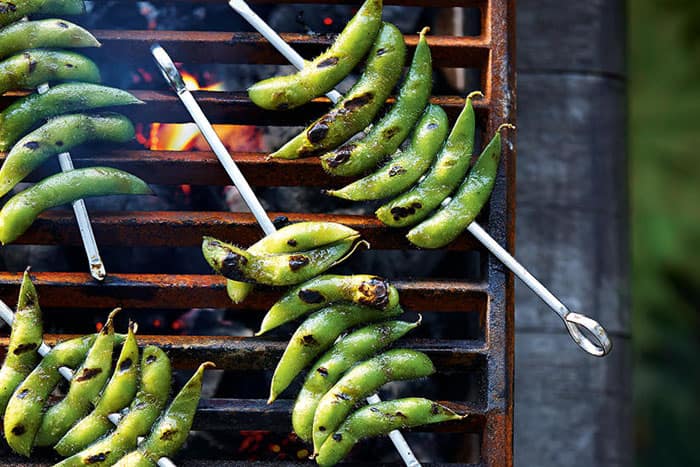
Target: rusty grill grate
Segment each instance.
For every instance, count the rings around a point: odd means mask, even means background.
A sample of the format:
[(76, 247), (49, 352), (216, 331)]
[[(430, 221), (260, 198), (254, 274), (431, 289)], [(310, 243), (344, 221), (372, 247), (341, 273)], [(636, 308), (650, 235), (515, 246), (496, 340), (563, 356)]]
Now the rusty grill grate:
[[(439, 430), (452, 432), (454, 442), (468, 446), (467, 439), (477, 439), (473, 448), (456, 449), (456, 458), (446, 460), (452, 465), (512, 466), (513, 281), (497, 260), (486, 254), (469, 235), (449, 246), (450, 250), (479, 252), (481, 259), (479, 276), (474, 280), (429, 279), (396, 281), (406, 309), (427, 313), (459, 312), (477, 315), (478, 331), (468, 339), (406, 339), (402, 345), (424, 351), (434, 360), (441, 378), (452, 378), (450, 385), (466, 387), (438, 398), (457, 400), (455, 406), (474, 415), (463, 422), (440, 426)], [(278, 292), (259, 290), (242, 305), (232, 306), (226, 295), (223, 278), (212, 275), (111, 273), (103, 284), (94, 283), (87, 273), (34, 272), (43, 307), (67, 320), (76, 315), (66, 309), (125, 307), (138, 320), (139, 313), (148, 309), (228, 308), (238, 311), (264, 310), (277, 298)], [(469, 37), (431, 35), (429, 39), (435, 67), (478, 69), (485, 99), (475, 102), (480, 129), (490, 136), (501, 123), (514, 121), (514, 0), (390, 0), (385, 3), (438, 8), (459, 7), (479, 8), (481, 20), (480, 35)], [(104, 47), (89, 53), (101, 63), (122, 62), (124, 67), (150, 63), (149, 45), (157, 41), (177, 60), (186, 63), (236, 63), (281, 64), (284, 60), (258, 33), (122, 30), (94, 31)], [(263, 234), (249, 213), (157, 211), (141, 212), (90, 212), (99, 245), (197, 247), (204, 233), (250, 245)], [(212, 153), (206, 152), (117, 149), (90, 155), (74, 154), (75, 166), (104, 165), (125, 169), (153, 184), (229, 185), (228, 179)], [(140, 343), (156, 343), (167, 348), (176, 368), (191, 369), (204, 360), (214, 361), (220, 369), (243, 372), (272, 369), (284, 348), (284, 341), (244, 337), (230, 337), (157, 335), (141, 337)], [(208, 399), (202, 403), (195, 422), (195, 430), (289, 430), (292, 400), (283, 400), (267, 407), (261, 393), (259, 399)], [(325, 109), (328, 101), (320, 98), (300, 111), (268, 112), (255, 107), (242, 92), (199, 92), (194, 93), (212, 122), (254, 125), (299, 125)], [(305, 185), (313, 187), (342, 184), (325, 176), (316, 159), (266, 161), (260, 153), (234, 152), (233, 156), (254, 187)], [(496, 186), (487, 211), (480, 221), (496, 240), (512, 249), (513, 242), (515, 154), (508, 134)], [(334, 220), (359, 229), (375, 250), (411, 249), (402, 230), (388, 229), (370, 215), (337, 215), (281, 212), (292, 220)], [(162, 90), (131, 90), (148, 105), (119, 109), (135, 122), (189, 122), (188, 114), (164, 84)], [(17, 243), (40, 245), (80, 245), (80, 237), (71, 212), (53, 211), (45, 214)], [(330, 43), (329, 37), (287, 34), (282, 36), (306, 57), (318, 52)], [(14, 305), (21, 277), (20, 273), (0, 271), (0, 298)], [(433, 96), (453, 120), (465, 102), (460, 96)], [(206, 461), (180, 458), (177, 465), (224, 465), (222, 461)], [(415, 34), (405, 37), (411, 51), (418, 39)], [(2, 96), (0, 109), (5, 108), (15, 96)], [(6, 350), (7, 332), (0, 339), (0, 355)], [(16, 465), (17, 460), (1, 461), (0, 465)], [(225, 465), (249, 465), (244, 462), (229, 462)], [(121, 0), (121, 4), (135, 4), (135, 0)], [(63, 336), (47, 337), (49, 343)]]

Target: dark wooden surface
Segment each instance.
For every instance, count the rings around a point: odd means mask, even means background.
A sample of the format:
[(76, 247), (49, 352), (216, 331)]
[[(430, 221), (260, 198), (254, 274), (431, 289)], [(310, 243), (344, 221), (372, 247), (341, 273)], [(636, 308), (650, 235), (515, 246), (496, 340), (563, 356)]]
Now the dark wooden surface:
[(611, 334), (614, 345), (612, 353), (603, 359), (587, 356), (571, 341), (558, 318), (522, 284), (516, 284), (516, 354), (515, 465), (546, 467), (615, 467), (632, 465), (629, 331), (626, 148), (626, 108), (624, 2), (619, 0), (568, 1), (540, 0), (518, 1), (518, 86), (517, 257), (571, 308), (598, 319)]

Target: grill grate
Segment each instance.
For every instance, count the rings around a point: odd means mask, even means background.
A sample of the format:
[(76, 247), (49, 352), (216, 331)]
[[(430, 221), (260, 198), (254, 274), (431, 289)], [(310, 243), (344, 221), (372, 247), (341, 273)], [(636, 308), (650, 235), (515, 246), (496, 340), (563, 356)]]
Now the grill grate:
[[(485, 253), (471, 236), (466, 235), (448, 248), (457, 251), (477, 251), (482, 259), (479, 277), (475, 280), (436, 279), (395, 281), (407, 310), (444, 315), (456, 312), (478, 315), (478, 336), (458, 339), (408, 338), (401, 345), (425, 351), (436, 363), (439, 378), (449, 378), (453, 386), (475, 386), (465, 401), (451, 404), (474, 415), (467, 420), (425, 429), (478, 436), (477, 453), (478, 465), (512, 466), (513, 290), (512, 279), (495, 259)], [(215, 275), (111, 273), (102, 285), (92, 281), (87, 273), (35, 272), (42, 305), (56, 315), (71, 319), (81, 308), (109, 308), (119, 304), (137, 316), (145, 309), (227, 308), (258, 313), (273, 303), (279, 293), (264, 289), (255, 292), (244, 305), (232, 306), (225, 293), (224, 280)], [(435, 67), (460, 67), (478, 70), (485, 98), (475, 102), (479, 128), (490, 136), (501, 123), (514, 121), (515, 94), (514, 71), (514, 0), (410, 0), (385, 3), (415, 6), (480, 8), (481, 34), (472, 37), (428, 36)], [(283, 64), (283, 59), (259, 34), (185, 31), (101, 30), (95, 34), (104, 44), (101, 49), (89, 52), (99, 63), (118, 62), (125, 68), (151, 63), (149, 46), (157, 40), (178, 60), (186, 63)], [(138, 212), (90, 212), (99, 245), (162, 247), (167, 246), (196, 247), (203, 234), (232, 239), (247, 246), (262, 236), (253, 217), (248, 213), (160, 211)], [(88, 156), (75, 152), (75, 166), (104, 165), (125, 169), (153, 184), (229, 185), (213, 153), (206, 152), (117, 149)], [(191, 369), (204, 360), (214, 361), (220, 369), (236, 371), (272, 370), (285, 345), (284, 341), (243, 337), (228, 337), (159, 335), (139, 337), (142, 344), (155, 343), (167, 349), (176, 368)], [(285, 399), (268, 407), (263, 399), (216, 399), (203, 400), (195, 422), (195, 430), (289, 430), (291, 401)], [(212, 122), (254, 125), (299, 125), (328, 107), (324, 97), (298, 111), (270, 112), (255, 107), (242, 92), (199, 92), (194, 93)], [(344, 180), (325, 177), (316, 158), (293, 161), (266, 161), (260, 153), (234, 152), (233, 156), (254, 187), (295, 186), (319, 187), (341, 186)], [(505, 139), (501, 168), (489, 206), (481, 221), (495, 240), (513, 249), (515, 155), (510, 134)], [(333, 220), (357, 228), (376, 250), (411, 250), (402, 230), (387, 229), (370, 215), (338, 215), (299, 213), (275, 213), (293, 220)], [(159, 90), (132, 90), (149, 105), (118, 109), (137, 122), (188, 123), (188, 114), (165, 85)], [(80, 245), (80, 239), (71, 212), (54, 210), (44, 215), (17, 243), (40, 245)], [(331, 43), (328, 37), (297, 34), (282, 34), (303, 56), (312, 56)], [(0, 271), (0, 298), (10, 304), (16, 300), (21, 277), (20, 273)], [(442, 105), (453, 121), (464, 103), (462, 96), (434, 96), (432, 102)], [(179, 458), (178, 466), (251, 465), (244, 462), (205, 461)], [(473, 465), (474, 451), (465, 448), (449, 465)], [(5, 108), (16, 95), (0, 96), (0, 109)], [(415, 34), (405, 37), (411, 51), (418, 40)], [(0, 338), (0, 358), (7, 347), (7, 336)], [(0, 460), (0, 465), (18, 465), (18, 459)], [(215, 0), (180, 0), (184, 3), (211, 3)], [(455, 399), (456, 394), (437, 394), (437, 399)], [(66, 336), (46, 336), (49, 343)], [(137, 3), (131, 0), (120, 1), (125, 5)]]

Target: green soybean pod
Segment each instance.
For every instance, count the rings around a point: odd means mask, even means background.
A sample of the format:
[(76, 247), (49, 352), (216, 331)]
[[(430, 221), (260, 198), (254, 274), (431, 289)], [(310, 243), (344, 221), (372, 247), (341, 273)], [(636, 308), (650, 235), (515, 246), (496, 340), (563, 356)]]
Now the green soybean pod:
[(360, 244), (367, 243), (359, 240), (359, 235), (320, 248), (291, 254), (263, 255), (252, 254), (248, 251), (226, 243), (211, 237), (204, 237), (202, 247), (204, 257), (214, 270), (226, 277), (233, 280), (278, 286), (294, 285), (314, 277), (348, 258)]
[(383, 310), (352, 304), (334, 304), (312, 314), (300, 325), (290, 340), (275, 370), (272, 378), (270, 395), (268, 403), (272, 403), (289, 385), (300, 372), (313, 361), (313, 359), (330, 347), (337, 338), (347, 329), (358, 324), (382, 320), (399, 315), (404, 312), (399, 305), (390, 309)]
[(43, 417), (34, 442), (35, 446), (51, 446), (60, 440), (76, 421), (86, 415), (92, 406), (93, 402), (102, 390), (110, 374), (112, 363), (112, 356), (114, 344), (114, 330), (113, 319), (122, 309), (116, 308), (109, 316), (104, 326), (96, 338), (83, 363), (74, 373), (67, 393), (62, 400), (48, 409)]
[(474, 141), (475, 125), (475, 116), (471, 101), (473, 96), (482, 94), (477, 91), (468, 95), (464, 107), (452, 129), (434, 164), (424, 178), (414, 188), (382, 206), (376, 212), (377, 217), (385, 224), (392, 227), (402, 227), (415, 224), (424, 219), (448, 197), (462, 181), (469, 168)]
[(17, 100), (0, 113), (0, 151), (6, 151), (40, 121), (59, 115), (92, 109), (115, 106), (138, 104), (144, 103), (126, 91), (91, 83), (63, 83), (52, 87), (46, 92), (42, 94), (34, 93)]
[(278, 150), (270, 155), (271, 158), (294, 159), (301, 157), (319, 155), (338, 146), (370, 124), (382, 106), (400, 77), (405, 59), (405, 46), (402, 34), (394, 25), (384, 22), (369, 54), (366, 67), (360, 78), (344, 98), (336, 104), (332, 110), (315, 121), (309, 127)]
[(135, 134), (134, 128), (130, 120), (125, 116), (115, 113), (106, 113), (100, 115), (72, 114), (55, 117), (17, 142), (7, 155), (0, 171), (0, 196), (6, 194), (28, 175), (52, 156), (68, 151), (77, 146), (92, 141), (105, 141), (123, 143), (132, 140)]
[(418, 351), (403, 349), (397, 349), (388, 351), (369, 360), (358, 364), (346, 373), (321, 399), (315, 412), (313, 424), (313, 439), (314, 449), (317, 453), (331, 432), (333, 434), (352, 410), (354, 406), (388, 382), (420, 378), (433, 374), (435, 370), (433, 363), (426, 355)]
[(413, 329), (420, 325), (420, 319), (413, 323), (402, 321), (390, 321), (369, 325), (359, 329), (343, 337), (335, 343), (331, 349), (318, 359), (310, 369), (294, 404), (292, 415), (292, 422), (295, 433), (303, 440), (308, 442), (312, 440), (312, 429), (314, 416), (318, 404), (323, 395), (327, 393), (346, 371), (356, 363), (371, 356), (400, 338)]
[(257, 83), (248, 89), (249, 96), (254, 103), (263, 108), (271, 110), (281, 110), (295, 108), (329, 91), (352, 71), (372, 45), (382, 23), (382, 0), (367, 0), (347, 24), (343, 31), (339, 34), (330, 48), (310, 62), (306, 62), (303, 69), (292, 75), (270, 78)]
[(91, 83), (98, 83), (101, 79), (99, 70), (96, 64), (82, 55), (73, 52), (56, 50), (38, 49), (26, 51), (10, 57), (0, 62), (0, 95), (10, 90), (29, 89), (34, 88), (45, 82), (66, 81), (79, 81)]
[(396, 288), (383, 278), (372, 275), (361, 274), (348, 276), (340, 275), (324, 275), (316, 277), (304, 283), (289, 291), (271, 307), (263, 319), (260, 329), (255, 335), (257, 336), (308, 313), (315, 311), (335, 302), (351, 302), (380, 309), (393, 308), (399, 304), (399, 294)]
[(5, 412), (4, 423), (4, 432), (8, 445), (16, 452), (25, 456), (30, 456), (35, 436), (40, 426), (45, 402), (62, 377), (58, 371), (61, 366), (76, 367), (84, 360), (85, 356), (95, 339), (95, 335), (89, 335), (60, 343), (53, 348), (40, 362), (37, 366), (17, 388), (10, 399)]
[(0, 27), (18, 21), (27, 15), (35, 13), (44, 14), (71, 15), (78, 15), (85, 12), (84, 0), (0, 0)]
[(377, 171), (338, 190), (325, 190), (326, 194), (340, 198), (356, 201), (374, 200), (395, 196), (405, 191), (415, 184), (423, 174), (427, 171), (445, 140), (449, 129), (449, 122), (445, 112), (439, 105), (428, 105), (414, 131), (409, 145), (406, 150), (395, 154), (393, 158)]
[(422, 248), (440, 248), (452, 242), (467, 228), (480, 212), (492, 192), (496, 177), (501, 153), (501, 128), (515, 128), (509, 124), (503, 124), (498, 129), (494, 137), (484, 149), (468, 176), (461, 185), (450, 201), (429, 218), (413, 228), (406, 236), (411, 243)]
[(53, 448), (64, 457), (75, 454), (108, 432), (113, 426), (111, 421), (107, 418), (109, 414), (118, 412), (129, 404), (133, 399), (137, 391), (139, 370), (138, 363), (139, 351), (135, 336), (135, 323), (131, 322), (129, 326), (128, 334), (124, 343), (111, 378), (101, 395), (94, 401), (95, 409), (68, 431)]
[(108, 195), (125, 195), (152, 194), (151, 190), (144, 181), (126, 172), (112, 168), (102, 167), (90, 167), (56, 174), (41, 181), (11, 198), (0, 211), (0, 241), (4, 245), (13, 241), (25, 232), (31, 225), (40, 213), (50, 208), (88, 197)]
[(100, 42), (89, 32), (83, 28), (63, 19), (46, 19), (34, 21), (23, 21), (8, 25), (0, 30), (0, 58), (4, 58), (24, 50), (48, 47), (63, 48), (73, 48), (100, 47)]
[(351, 414), (336, 431), (329, 436), (323, 444), (316, 459), (317, 463), (322, 467), (332, 466), (341, 461), (350, 451), (355, 444), (362, 439), (376, 436), (385, 435), (394, 430), (454, 420), (459, 420), (467, 417), (458, 414), (449, 408), (431, 400), (420, 398), (404, 398), (365, 406)]
[(154, 346), (147, 346), (143, 351), (141, 362), (141, 378), (139, 390), (129, 409), (128, 413), (121, 419), (115, 430), (80, 452), (58, 463), (55, 467), (82, 467), (89, 465), (96, 467), (111, 466), (128, 453), (136, 448), (138, 437), (148, 433), (167, 402), (171, 381), (171, 368), (169, 359), (162, 350)]
[(0, 371), (0, 415), (4, 413), (8, 402), (16, 388), (31, 372), (41, 360), (38, 350), (42, 342), (43, 329), (41, 311), (36, 290), (32, 282), (27, 268), (24, 273), (23, 279), (20, 288), (18, 301), (6, 356)]
[(428, 102), (432, 88), (432, 63), (430, 51), (425, 36), (430, 29), (426, 27), (420, 33), (420, 38), (414, 54), (413, 60), (406, 77), (397, 97), (396, 103), (386, 115), (379, 120), (364, 137), (356, 141), (352, 141), (331, 152), (321, 156), (322, 167), (327, 172), (333, 175), (346, 176), (358, 175), (375, 167), (387, 156), (395, 152), (415, 125)]

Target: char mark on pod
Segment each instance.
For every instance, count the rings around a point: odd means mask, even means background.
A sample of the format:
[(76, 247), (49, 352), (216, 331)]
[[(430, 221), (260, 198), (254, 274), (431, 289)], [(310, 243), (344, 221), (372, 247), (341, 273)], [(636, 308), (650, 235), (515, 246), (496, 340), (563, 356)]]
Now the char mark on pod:
[(339, 392), (334, 394), (334, 397), (339, 400), (346, 400), (346, 401), (351, 399), (351, 395), (350, 397), (348, 394), (341, 392)]
[(16, 397), (21, 400), (22, 399), (26, 398), (26, 397), (30, 392), (30, 390), (28, 389), (23, 389), (22, 391), (18, 393)]
[(320, 68), (318, 69), (329, 67), (337, 64), (339, 60), (339, 58), (334, 56), (326, 59), (317, 64), (317, 68)]
[(385, 280), (376, 277), (362, 282), (357, 290), (362, 294), (359, 298), (359, 302), (366, 305), (382, 308), (386, 306), (389, 302), (388, 285)]
[(8, 2), (3, 2), (1, 3), (0, 4), (0, 14), (15, 12), (17, 8), (16, 4)]
[(310, 259), (306, 256), (302, 255), (293, 255), (289, 257), (289, 266), (292, 271), (296, 271), (310, 263)]
[(107, 452), (100, 453), (89, 457), (84, 460), (84, 463), (89, 465), (92, 464), (105, 461), (107, 457), (110, 453), (112, 451), (105, 451)]
[(344, 104), (344, 108), (350, 110), (356, 110), (368, 104), (373, 100), (374, 96), (372, 92), (366, 92), (348, 101)]
[(328, 374), (328, 369), (324, 367), (319, 367), (316, 371), (324, 377), (327, 377), (329, 373)]
[(395, 135), (399, 133), (400, 129), (400, 128), (393, 126), (383, 131), (383, 137), (386, 139), (390, 139), (394, 137)]
[(11, 431), (15, 436), (19, 436), (23, 435), (26, 431), (26, 427), (24, 425), (18, 424), (13, 427)]
[(316, 345), (317, 341), (316, 340), (312, 334), (308, 334), (301, 337), (301, 343), (306, 346)]
[(75, 381), (78, 382), (86, 381), (93, 378), (98, 375), (102, 372), (102, 368), (86, 368), (82, 371), (81, 375), (76, 378)]
[(174, 429), (169, 429), (171, 430), (167, 430), (161, 435), (160, 439), (166, 441), (168, 441), (172, 439), (179, 431), (180, 430)]
[(233, 252), (229, 251), (224, 259), (221, 264), (221, 272), (225, 277), (233, 279), (241, 279), (245, 277), (245, 276), (241, 268), (247, 264), (247, 259), (240, 255)]
[(145, 362), (146, 364), (150, 364), (156, 361), (157, 357), (153, 355), (149, 355), (146, 359)]
[(307, 132), (307, 136), (309, 141), (313, 144), (319, 143), (327, 136), (329, 129), (328, 123), (327, 119), (323, 119), (317, 123), (310, 128)]
[(299, 298), (305, 303), (314, 304), (322, 303), (325, 301), (325, 297), (320, 293), (314, 290), (308, 289), (301, 289), (298, 293)]
[(405, 217), (415, 214), (416, 210), (422, 207), (421, 203), (415, 202), (408, 207), (397, 206), (392, 208), (390, 211), (395, 221), (397, 221)]
[(19, 355), (26, 352), (35, 350), (37, 348), (37, 344), (35, 343), (29, 343), (25, 344), (21, 344), (16, 347), (13, 352), (15, 355)]
[(70, 26), (66, 23), (62, 21), (58, 21), (57, 23), (59, 27), (66, 29), (70, 28), (68, 27)]
[(292, 247), (296, 247), (298, 243), (295, 239), (289, 239), (287, 242), (288, 245)]
[(128, 358), (122, 362), (119, 367), (119, 371), (122, 372), (123, 372), (131, 368), (132, 364), (132, 360)]
[(406, 169), (399, 165), (395, 165), (394, 167), (393, 165), (389, 171), (389, 176), (392, 177), (406, 173), (407, 171)]
[(38, 148), (39, 148), (40, 144), (39, 143), (34, 141), (31, 141), (24, 144), (24, 145), (27, 149), (34, 150)]
[(36, 60), (34, 60), (31, 54), (27, 52), (23, 54), (26, 59), (27, 59), (28, 63), (28, 69), (29, 73), (32, 73), (35, 69), (37, 65), (37, 64)]
[(342, 435), (339, 433), (335, 433), (332, 435), (332, 439), (338, 442), (342, 441)]
[(329, 167), (335, 168), (344, 163), (348, 161), (350, 157), (356, 146), (355, 144), (350, 144), (342, 147), (335, 152), (333, 157), (327, 160)]

